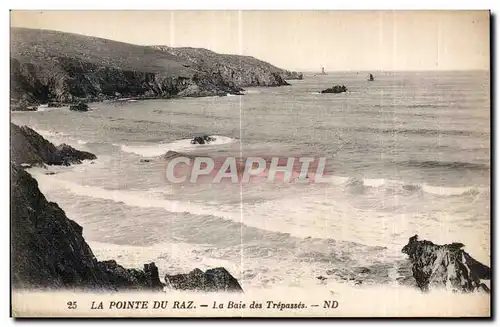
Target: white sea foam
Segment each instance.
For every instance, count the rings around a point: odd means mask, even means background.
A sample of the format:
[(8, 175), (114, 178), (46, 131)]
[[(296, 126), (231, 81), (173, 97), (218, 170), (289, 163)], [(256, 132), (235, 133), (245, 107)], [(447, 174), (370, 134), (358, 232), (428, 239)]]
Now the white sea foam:
[(168, 143), (163, 143), (152, 145), (139, 145), (135, 146), (127, 145), (123, 145), (113, 144), (119, 146), (123, 152), (133, 153), (145, 157), (154, 157), (162, 155), (169, 151), (182, 151), (186, 152), (195, 149), (199, 147), (207, 147), (219, 145), (232, 143), (238, 140), (229, 137), (217, 135), (210, 136), (216, 139), (208, 144), (198, 145), (200, 144), (191, 144), (191, 139), (183, 139)]
[(459, 187), (451, 187), (435, 186), (422, 183), (423, 184), (387, 179), (373, 179), (367, 178), (363, 179), (359, 179), (341, 176), (331, 176), (331, 183), (335, 185), (341, 185), (345, 186), (356, 185), (360, 185), (371, 188), (381, 188), (386, 190), (403, 191), (413, 192), (422, 191), (431, 194), (442, 196), (456, 196), (470, 194), (472, 195), (481, 193), (488, 192), (489, 188), (480, 187), (475, 185)]
[[(489, 231), (480, 224), (474, 227), (476, 231), (471, 233), (469, 228), (464, 228), (461, 224), (466, 224), (460, 216), (456, 216), (443, 212), (438, 215), (423, 216), (418, 212), (411, 213), (381, 212), (374, 209), (359, 209), (340, 197), (342, 192), (331, 190), (318, 191), (307, 194), (283, 194), (283, 198), (255, 203), (243, 203), (243, 206), (218, 203), (197, 203), (189, 201), (164, 199), (167, 194), (153, 191), (114, 190), (95, 186), (83, 185), (62, 179), (59, 175), (48, 176), (34, 171), (33, 174), (39, 182), (42, 192), (48, 192), (52, 189), (58, 191), (64, 189), (75, 195), (112, 201), (139, 208), (158, 208), (175, 213), (188, 213), (194, 215), (213, 216), (263, 230), (288, 234), (302, 238), (311, 237), (354, 242), (367, 245), (387, 247), (395, 254), (400, 254), (401, 245), (407, 243), (409, 235), (418, 234), (437, 243), (449, 243), (459, 240), (472, 249), (483, 249), (488, 243), (487, 235)], [(435, 229), (436, 219), (440, 221), (442, 228)], [(484, 253), (480, 253), (478, 257), (485, 258)], [(477, 237), (483, 233), (484, 237)], [(368, 245), (366, 240), (370, 240)]]
[(257, 89), (249, 89), (244, 91), (241, 93), (248, 94), (258, 94), (262, 93), (262, 91)]

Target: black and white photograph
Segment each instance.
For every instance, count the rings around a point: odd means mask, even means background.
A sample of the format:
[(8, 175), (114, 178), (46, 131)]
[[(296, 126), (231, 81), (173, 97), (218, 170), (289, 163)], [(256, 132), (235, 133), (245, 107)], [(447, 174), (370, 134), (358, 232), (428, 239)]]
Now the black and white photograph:
[(207, 317), (355, 318), (394, 317), (491, 317), (491, 140), (490, 11), (484, 10), (89, 10), (11, 10), (10, 15), (10, 230), (11, 317), (34, 317), (156, 317), (202, 318)]

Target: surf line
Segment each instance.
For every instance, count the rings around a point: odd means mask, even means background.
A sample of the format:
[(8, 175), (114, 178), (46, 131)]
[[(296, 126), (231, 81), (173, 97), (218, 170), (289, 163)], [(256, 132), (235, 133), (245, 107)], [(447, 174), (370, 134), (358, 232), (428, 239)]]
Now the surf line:
[(325, 177), (326, 158), (300, 157), (290, 157), (286, 158), (280, 157), (263, 158), (259, 157), (238, 158), (236, 157), (214, 158), (210, 157), (189, 157), (179, 156), (169, 161), (167, 165), (166, 176), (167, 181), (175, 184), (188, 182), (193, 183), (220, 183), (228, 180), (233, 183), (243, 183), (274, 182), (281, 181), (287, 183), (329, 183), (332, 177)]

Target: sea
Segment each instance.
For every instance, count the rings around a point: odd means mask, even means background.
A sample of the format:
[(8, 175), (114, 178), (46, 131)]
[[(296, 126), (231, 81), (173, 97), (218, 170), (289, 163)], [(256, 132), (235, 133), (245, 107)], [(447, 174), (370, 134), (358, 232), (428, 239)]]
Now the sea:
[[(212, 97), (136, 101), (124, 98), (119, 101), (92, 103), (88, 112), (74, 112), (64, 108), (41, 107), (35, 112), (11, 112), (12, 123), (30, 126), (54, 144), (66, 143), (78, 149), (95, 153), (98, 159), (67, 167), (32, 168), (27, 170), (34, 176), (47, 199), (58, 203), (68, 216), (83, 227), (83, 234), (98, 260), (113, 259), (127, 268), (139, 268), (153, 260), (159, 268), (161, 276), (223, 266), (239, 280), (244, 290), (271, 290), (307, 291), (314, 287), (354, 289), (373, 286), (415, 288), (407, 256), (400, 251), (413, 234), (438, 244), (462, 242), (469, 255), (490, 266), (490, 81), (488, 71), (459, 71), (455, 72), (375, 72), (375, 81), (369, 82), (365, 72), (334, 72), (323, 75), (306, 74), (304, 80), (290, 80), (290, 86), (249, 88), (240, 96)], [(177, 186), (165, 178), (167, 164), (163, 156), (167, 151), (216, 157), (236, 156), (325, 157), (330, 180), (326, 183), (185, 183)], [(195, 135), (213, 135), (216, 139), (212, 144), (194, 145), (189, 142)], [(347, 85), (348, 92), (339, 94), (322, 94), (318, 92), (335, 84)]]

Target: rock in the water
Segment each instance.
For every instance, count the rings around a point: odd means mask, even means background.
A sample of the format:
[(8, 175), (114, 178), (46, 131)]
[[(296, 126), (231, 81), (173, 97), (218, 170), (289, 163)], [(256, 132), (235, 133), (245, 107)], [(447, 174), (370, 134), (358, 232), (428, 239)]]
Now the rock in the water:
[(77, 164), (81, 163), (84, 160), (93, 160), (97, 158), (94, 154), (88, 152), (82, 151), (77, 150), (72, 147), (64, 143), (56, 147), (59, 155), (62, 159), (64, 165)]
[(402, 252), (408, 255), (412, 265), (412, 272), (418, 286), (421, 290), (426, 291), (433, 287), (440, 288), (446, 288), (462, 292), (470, 292), (478, 290), (482, 290), (489, 292), (488, 287), (479, 281), (482, 279), (491, 279), (491, 272), (490, 268), (478, 262), (462, 249), (464, 245), (461, 243), (456, 243), (441, 245), (437, 245), (427, 240), (419, 241), (417, 234), (409, 239), (408, 244), (402, 248)]
[(194, 140), (191, 140), (191, 144), (209, 144), (214, 141), (216, 140), (216, 138), (208, 135), (204, 135), (202, 136), (197, 136), (192, 139)]
[(56, 173), (52, 171), (47, 171), (49, 172), (45, 172), (45, 175), (55, 175)]
[(342, 93), (347, 91), (347, 87), (344, 85), (335, 85), (331, 88), (328, 88), (324, 90), (321, 91), (321, 93)]
[(73, 111), (78, 111), (85, 112), (89, 110), (88, 104), (81, 102), (75, 105), (72, 105), (68, 108)]
[(92, 160), (97, 159), (95, 155), (91, 153), (77, 150), (68, 145), (64, 144), (56, 147), (32, 129), (26, 126), (20, 127), (12, 123), (10, 124), (11, 146), (11, 160), (16, 164), (39, 165), (64, 165), (77, 164), (84, 160), (88, 159)]
[(64, 106), (64, 104), (59, 102), (49, 102), (47, 105), (47, 107), (52, 108), (58, 108)]
[(140, 159), (140, 162), (147, 163), (151, 161), (150, 159)]
[(244, 292), (236, 279), (223, 267), (218, 268), (210, 269), (204, 272), (199, 269), (195, 269), (188, 274), (168, 275), (165, 276), (167, 287), (177, 290), (212, 292)]

